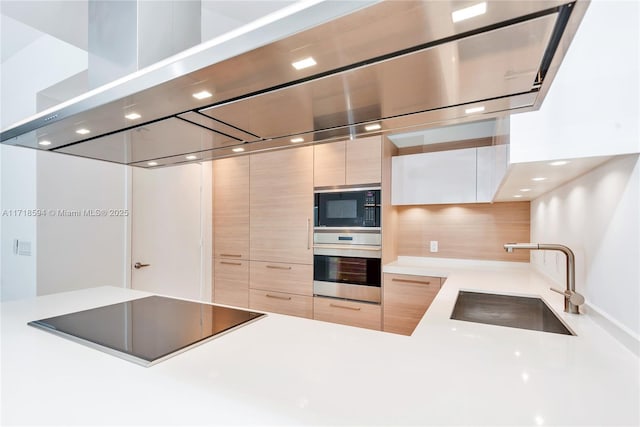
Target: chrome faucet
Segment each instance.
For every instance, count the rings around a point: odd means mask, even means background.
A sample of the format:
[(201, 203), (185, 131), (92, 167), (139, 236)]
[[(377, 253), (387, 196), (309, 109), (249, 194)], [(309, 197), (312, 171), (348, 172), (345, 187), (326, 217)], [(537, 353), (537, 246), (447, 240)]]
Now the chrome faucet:
[(583, 296), (575, 291), (575, 258), (571, 249), (563, 245), (555, 244), (521, 243), (506, 243), (503, 248), (508, 252), (512, 253), (514, 249), (541, 250), (554, 250), (563, 252), (566, 256), (567, 260), (566, 265), (566, 289), (564, 292), (555, 288), (550, 288), (551, 290), (564, 295), (564, 311), (568, 313), (579, 314), (579, 306), (584, 304), (585, 300)]

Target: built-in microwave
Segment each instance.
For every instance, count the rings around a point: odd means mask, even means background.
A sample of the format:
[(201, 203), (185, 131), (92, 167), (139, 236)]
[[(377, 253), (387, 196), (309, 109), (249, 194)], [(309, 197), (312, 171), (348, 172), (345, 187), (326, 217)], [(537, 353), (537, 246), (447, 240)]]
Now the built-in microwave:
[(380, 227), (380, 187), (374, 188), (315, 190), (315, 210), (314, 219), (316, 228), (326, 227), (335, 228), (355, 228), (364, 227), (371, 228)]

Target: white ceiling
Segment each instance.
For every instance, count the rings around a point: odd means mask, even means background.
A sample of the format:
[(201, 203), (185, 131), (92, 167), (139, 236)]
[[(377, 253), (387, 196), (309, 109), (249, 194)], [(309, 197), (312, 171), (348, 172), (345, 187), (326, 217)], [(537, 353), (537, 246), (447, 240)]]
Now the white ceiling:
[(43, 33), (32, 28), (16, 20), (5, 15), (0, 15), (0, 62), (4, 63), (8, 59), (20, 51), (43, 35)]
[[(50, 0), (46, 1), (0, 0), (0, 47), (1, 61), (3, 62), (46, 33), (83, 50), (88, 51), (88, 0)], [(249, 1), (227, 0), (201, 0), (202, 13), (201, 24), (203, 41), (207, 40), (239, 27), (297, 2), (290, 0), (259, 0)]]
[[(87, 51), (88, 39), (88, 0), (52, 1), (29, 1), (1, 0), (0, 5), (0, 14), (4, 17), (8, 17), (38, 32), (47, 34)], [(14, 26), (5, 29), (3, 20), (2, 39), (0, 47), (2, 51), (3, 61), (5, 60), (5, 50), (13, 54), (25, 46), (23, 36), (30, 37), (23, 29), (18, 29)], [(11, 31), (19, 31), (15, 34)]]

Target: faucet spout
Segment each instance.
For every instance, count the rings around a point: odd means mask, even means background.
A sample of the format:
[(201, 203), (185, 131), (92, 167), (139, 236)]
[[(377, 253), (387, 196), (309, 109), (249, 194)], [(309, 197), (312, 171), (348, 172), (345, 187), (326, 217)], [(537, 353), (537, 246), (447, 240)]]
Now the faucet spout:
[(584, 297), (575, 291), (575, 257), (573, 252), (569, 247), (558, 244), (524, 243), (507, 243), (503, 245), (506, 252), (512, 253), (516, 249), (539, 250), (553, 250), (563, 252), (566, 256), (566, 289), (564, 292), (558, 291), (565, 296), (564, 305), (564, 311), (568, 313), (579, 314), (579, 306), (585, 302)]

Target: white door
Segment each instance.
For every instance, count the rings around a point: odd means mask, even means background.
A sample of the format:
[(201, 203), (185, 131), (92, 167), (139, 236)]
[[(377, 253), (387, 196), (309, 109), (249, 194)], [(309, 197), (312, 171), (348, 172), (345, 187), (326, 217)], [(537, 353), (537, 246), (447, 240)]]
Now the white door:
[(202, 250), (202, 234), (203, 223), (201, 219), (202, 205), (202, 165), (197, 163), (152, 170), (133, 168), (132, 176), (131, 271), (131, 288), (175, 297), (191, 299), (208, 299), (203, 285)]

